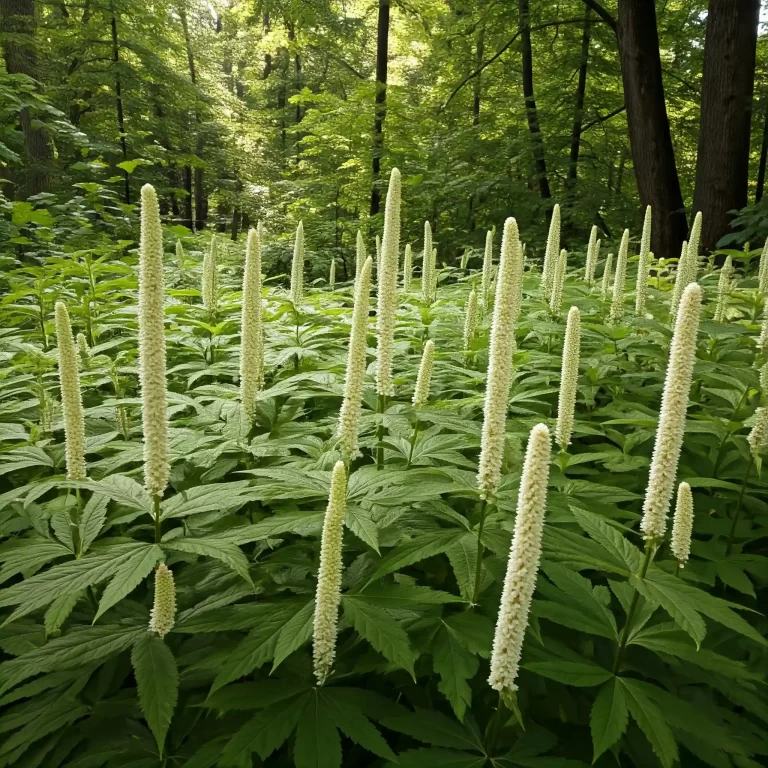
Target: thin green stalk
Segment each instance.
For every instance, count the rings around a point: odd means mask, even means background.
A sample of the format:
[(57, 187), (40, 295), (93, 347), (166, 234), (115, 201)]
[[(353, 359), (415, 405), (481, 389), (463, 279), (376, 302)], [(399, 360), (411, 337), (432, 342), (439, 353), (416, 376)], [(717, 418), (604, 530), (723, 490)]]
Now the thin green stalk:
[(727, 542), (726, 551), (725, 556), (729, 557), (732, 551), (733, 545), (733, 541), (738, 523), (740, 518), (744, 497), (751, 472), (754, 465), (754, 457), (750, 456), (750, 460), (748, 465), (742, 482), (742, 486), (739, 495), (736, 509)]
[[(640, 597), (640, 593), (635, 590), (625, 624), (622, 632), (613, 667), (614, 676), (618, 673), (635, 616)], [(650, 541), (646, 543), (645, 556), (641, 568), (638, 574), (638, 578), (642, 580), (645, 576), (653, 556), (654, 548)]]
[(418, 421), (417, 421), (412, 433), (409, 443), (409, 453), (405, 470), (409, 469), (411, 466), (415, 445), (420, 429), (420, 425)]
[(483, 548), (482, 539), (488, 503), (486, 499), (480, 500), (480, 516), (477, 535), (477, 549), (474, 585), (472, 596), (472, 604), (476, 604), (480, 588), (482, 565), (482, 560)]
[[(724, 449), (726, 444), (732, 433), (729, 430), (721, 441), (719, 445), (715, 463), (714, 465), (712, 477), (716, 479), (717, 478), (721, 463), (724, 457)], [(745, 387), (744, 391), (741, 396), (731, 416), (731, 421), (734, 421), (747, 396), (750, 387)]]
[(385, 430), (383, 420), (383, 415), (386, 409), (387, 401), (387, 397), (384, 395), (379, 395), (377, 411), (380, 415), (381, 419), (377, 428), (377, 437), (376, 460), (377, 470), (383, 469), (384, 463), (384, 449), (383, 442)]
[(498, 739), (505, 720), (505, 706), (501, 694), (499, 692), (497, 707), (488, 725), (486, 732), (486, 747), (490, 755), (494, 754)]
[(153, 514), (155, 522), (155, 543), (160, 543), (162, 536), (162, 531), (160, 507), (161, 499), (159, 495), (153, 496)]

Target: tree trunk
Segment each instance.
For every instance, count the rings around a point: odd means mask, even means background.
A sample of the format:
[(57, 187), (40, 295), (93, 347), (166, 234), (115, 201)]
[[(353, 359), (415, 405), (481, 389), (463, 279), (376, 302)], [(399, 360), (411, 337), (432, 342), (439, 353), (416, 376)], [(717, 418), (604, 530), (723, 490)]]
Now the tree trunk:
[[(195, 229), (199, 231), (205, 228), (208, 215), (208, 209), (207, 198), (204, 187), (204, 171), (201, 165), (197, 165), (194, 170), (194, 189), (195, 211)], [(204, 144), (202, 133), (198, 133), (196, 147), (196, 154), (198, 158), (202, 158), (202, 152)]]
[[(115, 101), (119, 134), (123, 161), (128, 159), (127, 145), (122, 95), (122, 87), (120, 73), (120, 58), (119, 54), (120, 46), (117, 28), (117, 20), (113, 1), (111, 5), (111, 23), (112, 61), (114, 66), (115, 84)], [(124, 197), (125, 203), (130, 203), (130, 174), (124, 169)]]
[(241, 211), (239, 207), (235, 206), (232, 211), (231, 224), (231, 240), (236, 242), (237, 241), (241, 225)]
[(542, 198), (549, 199), (551, 195), (547, 173), (544, 145), (539, 123), (534, 91), (533, 70), (530, 23), (529, 0), (519, 0), (519, 18), (523, 72), (523, 89), (528, 125), (531, 136), (535, 169), (540, 193)]
[(379, 0), (378, 11), (377, 44), (376, 77), (375, 112), (373, 143), (372, 170), (372, 185), (370, 214), (375, 215), (380, 211), (381, 193), (379, 187), (381, 160), (384, 145), (383, 126), (386, 115), (386, 96), (390, 7), (389, 0)]
[(575, 186), (578, 173), (578, 163), (582, 130), (587, 75), (591, 32), (591, 11), (589, 7), (585, 6), (579, 74), (574, 112), (574, 119), (572, 129), (567, 185), (571, 191)]
[[(3, 46), (6, 69), (9, 74), (23, 74), (38, 79), (37, 55), (35, 47), (36, 31), (35, 5), (33, 0), (1, 0), (0, 5), (0, 30), (5, 36)], [(24, 183), (18, 186), (22, 200), (49, 189), (52, 171), (53, 149), (48, 135), (44, 129), (33, 127), (33, 117), (28, 107), (19, 111), (19, 122), (23, 136), (25, 159), (23, 177)]]
[[(478, 127), (480, 120), (481, 98), (481, 75), (478, 74), (474, 79), (473, 84), (473, 125)], [(476, 41), (475, 70), (477, 70), (483, 65), (484, 47), (484, 40), (485, 30), (482, 26), (477, 33)]]
[(192, 174), (191, 166), (187, 165), (183, 167), (184, 188), (187, 193), (184, 199), (184, 216), (183, 225), (194, 232), (193, 203)]
[(687, 235), (687, 223), (676, 165), (664, 95), (654, 0), (619, 0), (617, 33), (622, 64), (622, 76), (633, 165), (642, 207), (652, 205), (652, 249), (657, 257), (676, 258)]
[(700, 117), (700, 125), (693, 210), (702, 212), (701, 248), (713, 251), (719, 239), (730, 229), (730, 210), (743, 208), (747, 203), (750, 139), (758, 19), (760, 0), (710, 0), (705, 38)]
[(768, 99), (766, 99), (765, 113), (763, 123), (763, 130), (760, 156), (758, 172), (755, 195), (755, 203), (759, 203), (763, 195), (766, 170), (766, 161), (768, 158)]

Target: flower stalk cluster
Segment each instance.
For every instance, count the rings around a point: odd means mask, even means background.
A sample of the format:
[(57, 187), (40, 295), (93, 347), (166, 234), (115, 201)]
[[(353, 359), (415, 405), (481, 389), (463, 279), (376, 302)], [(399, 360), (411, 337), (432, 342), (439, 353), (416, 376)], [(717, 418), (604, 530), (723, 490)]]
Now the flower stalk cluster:
[(594, 279), (595, 270), (599, 251), (598, 238), (597, 239), (598, 230), (596, 225), (593, 225), (591, 231), (588, 244), (585, 268), (585, 281), (591, 286)]
[(372, 258), (368, 257), (363, 265), (355, 286), (355, 297), (351, 323), (344, 394), (336, 432), (339, 443), (340, 452), (348, 464), (358, 453), (358, 428), (363, 396), (366, 365), (367, 334), (369, 310), (369, 300), (371, 277), (373, 266)]
[(375, 239), (376, 261), (376, 277), (377, 281), (380, 280), (380, 276), (382, 268), (381, 260), (382, 256), (382, 242), (380, 236), (376, 234)]
[(424, 248), (422, 254), (422, 295), (425, 302), (431, 303), (433, 280), (434, 282), (433, 273), (435, 269), (435, 264), (432, 241), (432, 233), (429, 221), (424, 221)]
[(574, 306), (569, 310), (565, 334), (561, 373), (557, 421), (555, 435), (555, 439), (560, 448), (565, 451), (570, 442), (574, 422), (575, 404), (577, 390), (580, 353), (581, 330), (580, 325), (580, 311)]
[(552, 279), (550, 290), (550, 311), (554, 314), (559, 314), (561, 309), (564, 286), (567, 272), (567, 252), (564, 248), (559, 255)]
[(366, 259), (364, 239), (361, 231), (358, 229), (356, 239), (356, 248), (355, 271), (355, 282), (359, 279), (360, 272)]
[(314, 672), (319, 685), (323, 685), (331, 671), (335, 657), (338, 622), (338, 611), (341, 599), (343, 531), (346, 512), (347, 476), (344, 463), (340, 461), (335, 464), (332, 472), (329, 499), (324, 519), (321, 542), (320, 560), (315, 599), (315, 607), (313, 625), (313, 650)]
[(262, 309), (262, 290), (261, 223), (258, 228), (249, 230), (247, 239), (243, 280), (241, 326), (240, 383), (240, 399), (246, 415), (251, 422), (256, 412), (256, 397), (263, 384), (264, 351)]
[(296, 306), (302, 301), (304, 288), (304, 234), (303, 221), (300, 221), (297, 227), (295, 235), (290, 287), (291, 299)]
[(609, 315), (609, 321), (611, 325), (616, 325), (622, 317), (627, 264), (628, 259), (629, 237), (629, 230), (625, 228), (622, 238), (616, 263), (616, 269), (613, 284), (612, 300)]
[(478, 300), (476, 290), (472, 289), (470, 293), (466, 304), (463, 340), (463, 347), (465, 351), (469, 349), (474, 338), (478, 321)]
[(638, 261), (638, 268), (636, 286), (636, 291), (635, 314), (642, 317), (645, 313), (648, 283), (650, 268), (650, 252), (652, 217), (652, 210), (650, 204), (646, 209), (641, 239), (639, 256)]
[(86, 368), (91, 358), (91, 351), (89, 347), (88, 342), (84, 333), (81, 332), (77, 334), (76, 339), (77, 347), (81, 362)]
[(671, 550), (673, 555), (678, 562), (679, 567), (683, 568), (689, 560), (693, 522), (694, 510), (692, 493), (690, 485), (685, 482), (681, 482), (678, 487), (671, 539)]
[(692, 283), (685, 290), (681, 300), (672, 341), (647, 489), (644, 502), (641, 528), (645, 539), (656, 545), (662, 540), (666, 531), (668, 511), (674, 488), (685, 428), (686, 416), (695, 359), (702, 293), (698, 283)]
[(396, 168), (392, 168), (386, 202), (383, 239), (381, 247), (381, 268), (377, 275), (378, 281), (377, 330), (378, 341), (376, 375), (377, 395), (391, 397), (394, 393), (392, 374), (394, 347), (394, 337), (397, 307), (397, 286), (400, 228), (401, 180), (400, 171)]
[(160, 563), (155, 570), (155, 586), (153, 606), (150, 613), (149, 631), (154, 633), (162, 639), (170, 632), (175, 624), (176, 610), (176, 593), (173, 573), (164, 563)]
[(146, 490), (153, 496), (160, 498), (166, 489), (170, 473), (169, 460), (166, 375), (166, 349), (164, 331), (163, 242), (157, 197), (153, 187), (148, 184), (141, 189), (141, 223), (139, 273), (139, 378), (141, 391), (144, 444), (144, 477)]
[(560, 207), (556, 203), (553, 208), (552, 214), (546, 247), (542, 275), (542, 283), (545, 300), (549, 301), (551, 294), (554, 277), (560, 256), (560, 230), (561, 224)]
[(543, 423), (532, 428), (529, 439), (520, 483), (514, 531), (496, 626), (488, 681), (493, 690), (512, 692), (517, 690), (516, 681), (524, 638), (527, 627), (531, 602), (535, 589), (541, 553), (541, 544), (545, 514), (551, 450), (549, 430)]
[(69, 314), (64, 303), (58, 300), (55, 306), (55, 323), (59, 357), (59, 376), (65, 436), (65, 454), (68, 480), (85, 480), (87, 475), (85, 452), (85, 437), (84, 414), (78, 367), (78, 355), (73, 337)]
[(613, 253), (608, 253), (606, 259), (603, 272), (601, 286), (601, 296), (604, 300), (607, 297), (612, 278), (613, 257)]
[(184, 278), (186, 273), (185, 256), (184, 249), (182, 244), (180, 240), (176, 240), (176, 257), (177, 265), (181, 277)]
[(211, 238), (210, 247), (203, 260), (202, 288), (202, 294), (203, 306), (210, 315), (216, 312), (218, 304), (218, 274), (217, 270), (218, 250), (218, 241), (215, 233)]
[(714, 320), (721, 323), (726, 319), (726, 316), (733, 272), (733, 264), (732, 257), (728, 256), (720, 271), (718, 283), (717, 303), (715, 311)]
[(330, 263), (329, 274), (329, 285), (331, 289), (335, 289), (336, 275), (336, 262), (333, 258)]
[(478, 475), (478, 487), (483, 498), (493, 497), (498, 488), (504, 451), (504, 445), (513, 354), (515, 346), (515, 327), (520, 306), (522, 277), (522, 252), (515, 218), (508, 218), (505, 223), (500, 258), (489, 349), (489, 361), (484, 408), (484, 413)]
[(433, 340), (429, 339), (425, 344), (418, 372), (412, 403), (414, 407), (422, 407), (427, 403), (429, 396), (429, 392), (434, 363), (434, 358), (435, 346)]

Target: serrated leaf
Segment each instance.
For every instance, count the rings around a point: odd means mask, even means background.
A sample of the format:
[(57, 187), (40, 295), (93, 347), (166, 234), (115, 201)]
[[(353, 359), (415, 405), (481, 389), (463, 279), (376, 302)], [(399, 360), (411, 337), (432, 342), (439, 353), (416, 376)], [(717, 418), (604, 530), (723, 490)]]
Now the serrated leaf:
[(296, 613), (285, 625), (281, 631), (276, 644), (272, 673), (289, 656), (311, 639), (313, 630), (314, 606), (314, 600), (310, 600), (307, 604)]
[(472, 693), (468, 681), (476, 674), (479, 664), (477, 657), (465, 649), (460, 642), (456, 632), (445, 624), (438, 633), (435, 639), (433, 649), (433, 670), (441, 677), (437, 687), (446, 697), (450, 703), (458, 720), (463, 721), (466, 710), (471, 704)]
[(80, 554), (84, 554), (96, 538), (103, 527), (106, 516), (109, 499), (106, 495), (94, 493), (91, 497), (83, 510), (79, 524), (80, 550)]
[(477, 536), (473, 533), (466, 533), (448, 547), (446, 552), (459, 588), (461, 596), (468, 601), (472, 599), (474, 588), (475, 573), (477, 564)]
[(151, 545), (146, 548), (137, 551), (123, 563), (103, 592), (93, 623), (97, 621), (100, 616), (121, 600), (138, 586), (152, 571), (159, 560), (163, 559), (164, 555), (163, 551), (158, 545)]
[(644, 689), (633, 680), (626, 678), (618, 678), (624, 690), (627, 708), (635, 721), (648, 739), (655, 753), (665, 768), (670, 768), (678, 760), (678, 750), (673, 734), (666, 721), (661, 711), (646, 693)]
[(140, 706), (147, 722), (156, 740), (159, 756), (163, 755), (165, 739), (172, 720), (178, 697), (179, 678), (175, 657), (166, 643), (154, 634), (147, 632), (132, 648), (131, 659), (137, 683)]
[(297, 726), (294, 748), (294, 762), (296, 768), (338, 768), (342, 762), (341, 741), (330, 711), (324, 705), (318, 689), (314, 689), (310, 694)]
[(615, 744), (624, 733), (628, 722), (628, 713), (623, 690), (619, 678), (614, 678), (601, 689), (594, 701), (591, 712), (590, 721), (594, 753), (593, 764), (608, 749)]
[(571, 508), (578, 523), (589, 536), (600, 544), (613, 556), (623, 563), (631, 573), (637, 573), (641, 565), (643, 556), (640, 550), (625, 539), (619, 531), (612, 527), (597, 515), (579, 508)]
[(329, 708), (331, 716), (336, 725), (348, 738), (368, 751), (380, 757), (397, 762), (397, 758), (377, 728), (355, 707), (350, 705), (343, 695), (343, 689), (326, 688), (322, 693), (321, 705)]
[(55, 634), (62, 626), (71, 613), (79, 599), (84, 596), (85, 590), (77, 592), (66, 593), (55, 599), (50, 605), (45, 614), (44, 618), (45, 630), (47, 635)]
[(378, 539), (378, 528), (368, 512), (361, 507), (354, 505), (348, 505), (345, 520), (346, 526), (359, 538), (379, 554)]
[(543, 676), (571, 686), (582, 687), (598, 686), (612, 677), (612, 673), (597, 665), (585, 660), (579, 662), (567, 660), (529, 662), (522, 664), (524, 668)]
[(248, 481), (235, 481), (231, 482), (208, 484), (187, 489), (163, 501), (161, 505), (161, 519), (181, 518), (212, 511), (235, 509), (247, 502), (248, 498), (242, 498), (242, 494), (248, 489), (249, 485)]
[(382, 559), (378, 567), (369, 580), (370, 583), (381, 577), (427, 558), (444, 552), (459, 538), (465, 534), (461, 531), (449, 530), (447, 531), (437, 531), (419, 536), (404, 544), (397, 546)]
[(413, 712), (409, 712), (396, 716), (381, 717), (381, 723), (392, 730), (412, 736), (420, 741), (439, 747), (444, 747), (467, 750), (475, 750), (478, 745), (461, 723), (435, 710), (417, 709)]
[(248, 560), (238, 546), (232, 543), (202, 538), (197, 539), (191, 538), (174, 538), (163, 542), (162, 545), (166, 550), (186, 552), (214, 558), (224, 563), (251, 585), (252, 582), (249, 571)]

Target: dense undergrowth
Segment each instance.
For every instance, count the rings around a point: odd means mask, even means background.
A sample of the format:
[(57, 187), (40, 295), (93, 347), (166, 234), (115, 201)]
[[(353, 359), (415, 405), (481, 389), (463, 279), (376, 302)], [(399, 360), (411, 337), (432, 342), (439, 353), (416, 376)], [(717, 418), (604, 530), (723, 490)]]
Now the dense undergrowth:
[[(735, 271), (718, 303), (720, 270), (702, 260), (697, 271), (704, 298), (678, 478), (691, 487), (695, 512), (690, 560), (681, 569), (666, 537), (645, 561), (639, 527), (672, 336), (675, 265), (651, 261), (645, 309), (636, 314), (635, 255), (612, 296), (600, 255), (594, 280), (585, 280), (584, 253), (568, 254), (562, 302), (545, 300), (539, 260), (530, 254), (524, 271), (498, 490), (485, 502), (476, 489), (493, 301), (484, 299), (482, 253), (459, 265), (437, 267), (435, 288), (421, 284), (421, 244), (415, 249), (413, 279), (404, 289), (399, 271), (391, 398), (376, 398), (376, 314), (369, 319), (366, 382), (359, 432), (360, 453), (349, 465), (338, 634), (333, 668), (321, 687), (313, 673), (312, 636), (321, 534), (334, 464), (343, 457), (335, 433), (345, 383), (353, 283), (318, 280), (297, 293), (280, 277), (264, 281), (263, 300), (264, 379), (250, 420), (239, 400), (243, 256), (238, 248), (220, 255), (215, 281), (203, 280), (203, 242), (190, 239), (180, 252), (167, 231), (164, 268), (170, 477), (159, 509), (143, 484), (144, 439), (138, 378), (137, 253), (118, 245), (99, 254), (80, 242), (37, 264), (7, 263), (0, 315), (0, 617), (0, 765), (93, 768), (158, 766), (411, 766), (567, 768), (580, 765), (757, 767), (766, 754), (765, 619), (758, 609), (766, 594), (768, 501), (759, 452), (746, 440), (765, 392), (759, 343), (763, 301), (754, 264), (734, 253)], [(502, 696), (488, 685), (489, 661), (513, 527), (525, 446), (534, 424), (556, 425), (566, 316), (573, 305), (581, 316), (581, 344), (571, 445), (553, 455), (549, 475), (542, 558), (514, 696)], [(67, 480), (54, 311), (57, 299), (68, 307), (79, 347), (88, 480)], [(434, 364), (427, 395), (411, 404), (423, 350), (434, 342)], [(161, 562), (174, 574), (176, 611), (159, 597), (169, 587)], [(464, 314), (473, 288), (478, 323), (467, 331)]]

